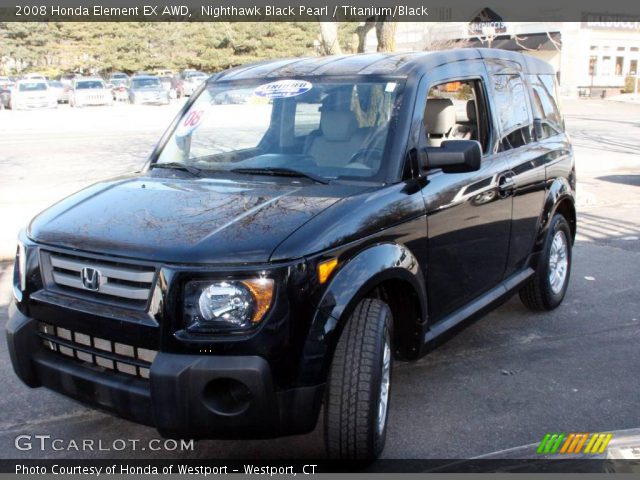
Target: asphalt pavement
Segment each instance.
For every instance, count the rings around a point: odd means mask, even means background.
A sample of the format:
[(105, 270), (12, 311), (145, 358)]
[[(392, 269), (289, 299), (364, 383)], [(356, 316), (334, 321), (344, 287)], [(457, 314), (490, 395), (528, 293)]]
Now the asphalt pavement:
[[(393, 374), (388, 436), (384, 458), (469, 458), (540, 441), (547, 432), (591, 432), (640, 428), (638, 409), (640, 358), (640, 161), (640, 105), (594, 100), (564, 101), (567, 126), (576, 150), (579, 182), (579, 233), (574, 252), (574, 266), (566, 301), (554, 312), (532, 314), (515, 298), (463, 331), (418, 362), (397, 364)], [(28, 219), (23, 216), (92, 181), (139, 166), (179, 106), (175, 104), (169, 107), (146, 107), (128, 111), (126, 106), (112, 107), (118, 122), (101, 117), (90, 124), (97, 111), (83, 110), (76, 119), (71, 109), (47, 112), (47, 121), (29, 115), (37, 112), (0, 113), (0, 126), (14, 132), (0, 138), (0, 166), (5, 174), (0, 182), (0, 213), (15, 220), (4, 225), (0, 244), (16, 237), (4, 230)], [(0, 381), (4, 389), (0, 399), (0, 458), (319, 458), (323, 456), (321, 425), (310, 435), (262, 441), (198, 441), (192, 451), (150, 450), (148, 440), (159, 438), (156, 431), (80, 405), (62, 396), (43, 389), (30, 390), (16, 378), (10, 366), (4, 336), (0, 336)], [(31, 449), (19, 450), (14, 445), (19, 435), (49, 435), (62, 440), (63, 450), (39, 449), (36, 441)], [(5, 324), (10, 296), (11, 264), (4, 262), (0, 268), (0, 324)], [(102, 450), (79, 452), (68, 447), (70, 441), (101, 440)], [(115, 439), (137, 440), (121, 452), (113, 449)], [(63, 114), (66, 124), (54, 122), (55, 114)], [(6, 251), (15, 247), (2, 244)]]

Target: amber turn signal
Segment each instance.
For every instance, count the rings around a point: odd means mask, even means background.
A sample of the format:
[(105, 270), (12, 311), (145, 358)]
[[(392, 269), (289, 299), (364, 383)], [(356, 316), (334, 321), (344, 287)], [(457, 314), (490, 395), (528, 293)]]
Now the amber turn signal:
[(329, 278), (336, 267), (338, 263), (337, 257), (329, 260), (319, 263), (317, 268), (318, 272), (318, 277), (320, 284), (324, 284)]
[(262, 278), (257, 279), (243, 280), (241, 283), (247, 287), (251, 293), (256, 303), (255, 305), (255, 309), (252, 316), (252, 323), (259, 323), (268, 310), (271, 304), (273, 292), (273, 287), (274, 283), (272, 279)]

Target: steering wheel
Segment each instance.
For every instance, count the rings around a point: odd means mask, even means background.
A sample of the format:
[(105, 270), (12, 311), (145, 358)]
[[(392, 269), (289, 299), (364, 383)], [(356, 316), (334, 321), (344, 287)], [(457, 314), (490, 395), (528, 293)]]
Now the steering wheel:
[[(374, 169), (379, 162), (382, 158), (384, 151), (380, 148), (362, 148), (357, 151), (352, 155), (347, 164), (347, 168), (350, 164), (354, 163), (365, 166), (369, 168)], [(362, 157), (363, 161), (360, 160)]]

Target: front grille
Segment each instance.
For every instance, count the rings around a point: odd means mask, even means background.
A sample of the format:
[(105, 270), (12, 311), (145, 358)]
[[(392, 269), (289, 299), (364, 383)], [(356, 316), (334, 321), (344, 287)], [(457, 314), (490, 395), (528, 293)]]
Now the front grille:
[(82, 98), (82, 103), (103, 103), (107, 100), (105, 96), (101, 95), (91, 95)]
[(52, 351), (74, 359), (89, 367), (103, 371), (115, 371), (144, 379), (149, 379), (149, 369), (157, 354), (156, 351), (136, 347), (76, 332), (43, 322), (38, 322), (38, 334), (45, 348)]
[(94, 300), (99, 300), (116, 305), (141, 309), (146, 307), (153, 288), (156, 270), (153, 266), (117, 262), (54, 252), (43, 251), (41, 255), (41, 265), (47, 287), (51, 289), (58, 290)]

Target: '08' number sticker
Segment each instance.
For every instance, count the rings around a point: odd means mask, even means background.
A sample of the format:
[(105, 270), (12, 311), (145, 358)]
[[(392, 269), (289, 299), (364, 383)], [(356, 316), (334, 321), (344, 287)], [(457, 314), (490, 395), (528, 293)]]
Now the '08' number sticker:
[(206, 114), (206, 110), (202, 109), (189, 111), (182, 119), (176, 132), (176, 137), (183, 137), (191, 134), (202, 122)]

